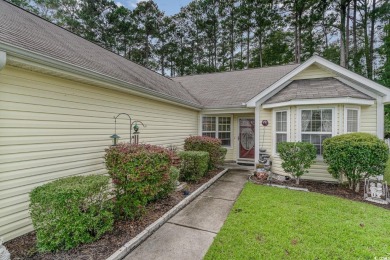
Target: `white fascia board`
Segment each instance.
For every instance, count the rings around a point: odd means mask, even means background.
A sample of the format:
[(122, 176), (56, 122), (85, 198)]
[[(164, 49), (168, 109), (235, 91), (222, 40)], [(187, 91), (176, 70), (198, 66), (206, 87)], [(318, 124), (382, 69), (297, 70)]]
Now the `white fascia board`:
[(136, 92), (153, 99), (157, 99), (161, 101), (176, 104), (197, 110), (199, 110), (203, 107), (195, 103), (194, 103), (159, 92), (134, 84), (129, 83), (103, 74), (68, 63), (37, 53), (29, 51), (0, 42), (0, 52), (6, 52), (9, 59), (19, 63), (25, 64), (29, 66), (34, 66), (38, 68), (54, 71), (57, 73), (69, 74), (73, 74), (85, 79), (89, 79), (92, 81), (102, 82), (110, 85), (114, 85), (122, 89)]
[(375, 100), (370, 100), (354, 98), (350, 98), (346, 97), (348, 98), (334, 98), (312, 99), (305, 99), (293, 100), (284, 102), (269, 104), (264, 104), (261, 106), (265, 109), (290, 106), (305, 105), (316, 105), (337, 104), (347, 104), (362, 105), (366, 105), (366, 106), (375, 104)]
[(7, 55), (6, 52), (0, 50), (0, 71), (5, 67), (7, 59)]
[(220, 108), (210, 109), (204, 108), (206, 109), (202, 109), (201, 112), (203, 114), (242, 114), (249, 113), (247, 114), (255, 113), (255, 109), (253, 108)]
[(247, 102), (247, 107), (255, 107), (256, 103), (262, 100), (264, 101), (264, 97), (270, 97), (277, 91), (274, 91), (283, 86), (285, 86), (288, 81), (295, 76), (313, 64), (316, 64), (334, 72), (342, 77), (358, 82), (366, 86), (374, 92), (380, 94), (383, 98), (384, 103), (390, 103), (390, 89), (379, 84), (375, 82), (346, 69), (327, 60), (321, 57), (317, 56), (313, 56), (305, 62), (287, 74), (279, 80)]
[(314, 63), (317, 56), (314, 56), (290, 72), (274, 83), (266, 89), (247, 102), (247, 106), (250, 107), (255, 107), (257, 102), (264, 97), (272, 93), (275, 89), (284, 84), (288, 81), (293, 77), (301, 72), (308, 67)]

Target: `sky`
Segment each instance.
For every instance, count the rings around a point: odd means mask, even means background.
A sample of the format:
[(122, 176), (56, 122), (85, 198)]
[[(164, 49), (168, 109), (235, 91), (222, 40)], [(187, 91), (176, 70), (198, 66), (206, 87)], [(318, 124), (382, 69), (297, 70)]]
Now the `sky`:
[[(160, 10), (165, 12), (165, 14), (170, 15), (171, 15), (175, 14), (179, 12), (181, 7), (185, 6), (192, 0), (154, 0), (157, 4)], [(126, 7), (130, 9), (134, 9), (136, 6), (138, 2), (145, 1), (143, 0), (117, 0), (114, 2), (121, 4)]]

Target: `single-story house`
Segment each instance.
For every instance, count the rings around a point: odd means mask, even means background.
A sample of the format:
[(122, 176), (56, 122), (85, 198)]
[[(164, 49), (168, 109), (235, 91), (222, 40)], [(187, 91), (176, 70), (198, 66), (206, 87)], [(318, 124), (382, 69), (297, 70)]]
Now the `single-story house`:
[[(371, 133), (383, 139), (384, 125), (384, 104), (390, 102), (390, 90), (381, 85), (317, 56), (312, 57), (304, 63), (228, 72), (168, 78), (121, 57), (32, 14), (0, 0), (0, 218), (0, 236), (8, 240), (33, 230), (28, 210), (30, 192), (33, 188), (61, 177), (105, 173), (104, 151), (111, 143), (110, 137), (114, 132), (114, 116), (120, 113), (127, 113), (135, 120), (141, 120), (147, 127), (140, 129), (140, 142), (166, 146), (182, 146), (184, 139), (191, 135), (204, 135), (220, 138), (224, 146), (228, 149), (227, 160), (255, 164), (259, 159), (259, 148), (265, 149), (271, 155), (274, 173), (284, 174), (280, 160), (275, 150), (276, 144), (282, 141), (307, 141), (316, 145), (318, 156), (317, 161), (305, 178), (333, 181), (321, 158), (322, 142), (325, 138), (344, 133), (361, 131)], [(121, 136), (123, 141), (129, 141), (129, 122), (127, 117), (118, 117), (117, 134)]]

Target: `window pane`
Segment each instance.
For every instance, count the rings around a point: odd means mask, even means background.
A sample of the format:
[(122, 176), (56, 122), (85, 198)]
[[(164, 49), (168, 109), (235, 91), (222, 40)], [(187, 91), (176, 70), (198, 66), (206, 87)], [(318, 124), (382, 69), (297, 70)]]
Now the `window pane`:
[(279, 132), (286, 132), (287, 130), (287, 111), (282, 111), (280, 112), (276, 112), (276, 131)]
[(206, 136), (216, 138), (216, 133), (214, 132), (204, 132), (203, 131), (202, 136)]
[(285, 142), (287, 141), (287, 134), (276, 134), (276, 143)]
[(311, 143), (315, 146), (317, 151), (317, 155), (322, 155), (323, 148), (322, 145), (324, 140), (331, 137), (333, 135), (329, 134), (302, 134), (301, 138), (302, 142), (307, 142)]
[(321, 110), (302, 110), (301, 113), (301, 131), (304, 132), (326, 132), (331, 133), (332, 131), (332, 110), (330, 109), (325, 109)]
[(221, 131), (218, 135), (218, 138), (222, 141), (222, 145), (225, 146), (230, 146), (231, 144), (231, 136), (230, 132), (225, 132), (221, 133)]
[(219, 131), (229, 131), (230, 133), (231, 129), (231, 118), (229, 117), (219, 117), (218, 122), (218, 127)]
[(202, 130), (205, 131), (216, 131), (216, 117), (203, 117), (202, 122)]
[(358, 130), (358, 110), (352, 109), (348, 109), (347, 112), (347, 132), (357, 132)]

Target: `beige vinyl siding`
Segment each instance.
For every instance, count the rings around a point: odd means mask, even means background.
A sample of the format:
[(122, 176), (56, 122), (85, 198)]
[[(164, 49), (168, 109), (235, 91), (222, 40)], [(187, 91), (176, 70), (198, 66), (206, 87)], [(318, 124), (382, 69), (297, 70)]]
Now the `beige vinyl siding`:
[[(110, 137), (114, 132), (114, 116), (119, 113), (129, 113), (134, 120), (140, 120), (147, 124), (146, 128), (140, 127), (140, 142), (166, 146), (173, 145), (181, 147), (185, 138), (198, 133), (198, 111), (120, 92), (75, 82), (8, 66), (0, 72), (0, 234), (6, 241), (32, 230), (32, 226), (28, 211), (28, 194), (33, 188), (58, 178), (75, 175), (101, 174), (106, 172), (103, 159), (104, 151), (111, 143)], [(117, 122), (117, 133), (122, 137), (121, 141), (129, 141), (129, 119), (121, 116)]]
[(307, 79), (317, 78), (332, 77), (336, 76), (333, 72), (323, 69), (314, 64), (313, 64), (292, 78), (292, 80)]
[(360, 112), (361, 113), (360, 120), (360, 132), (364, 132), (369, 133), (376, 135), (377, 135), (377, 105), (375, 101), (375, 104), (371, 106), (362, 106)]
[[(264, 109), (260, 107), (260, 117), (259, 140), (260, 144), (259, 145), (260, 149), (266, 149), (266, 152), (270, 154), (272, 153), (273, 135), (273, 116), (272, 109)], [(264, 120), (268, 120), (269, 125), (265, 127), (260, 123)]]

